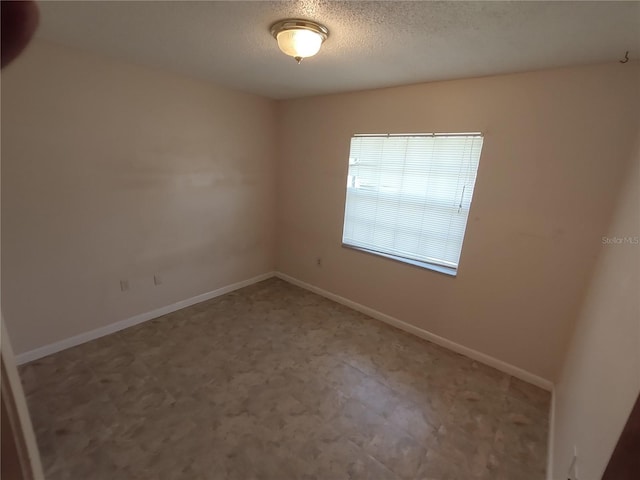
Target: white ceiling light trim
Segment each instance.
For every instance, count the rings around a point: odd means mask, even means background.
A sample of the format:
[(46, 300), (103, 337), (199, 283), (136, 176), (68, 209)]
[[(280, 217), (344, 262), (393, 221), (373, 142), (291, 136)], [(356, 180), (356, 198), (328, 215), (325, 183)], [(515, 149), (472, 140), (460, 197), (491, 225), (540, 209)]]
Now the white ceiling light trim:
[(282, 52), (292, 57), (299, 63), (302, 59), (316, 55), (320, 49), (323, 42), (328, 38), (329, 32), (326, 27), (318, 23), (312, 21), (301, 19), (285, 19), (277, 22), (271, 26), (271, 33), (277, 41), (279, 47)]

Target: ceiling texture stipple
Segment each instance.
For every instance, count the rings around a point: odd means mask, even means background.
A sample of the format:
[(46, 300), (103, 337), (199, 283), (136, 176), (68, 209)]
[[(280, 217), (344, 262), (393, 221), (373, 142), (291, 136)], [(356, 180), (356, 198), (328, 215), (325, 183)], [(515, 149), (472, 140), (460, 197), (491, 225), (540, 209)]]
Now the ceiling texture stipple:
[[(37, 36), (42, 39), (152, 67), (160, 68), (212, 81), (218, 84), (276, 99), (290, 98), (442, 80), (535, 70), (565, 66), (618, 61), (628, 49), (632, 62), (640, 59), (640, 2), (414, 2), (392, 1), (380, 2), (304, 0), (298, 2), (244, 1), (200, 2), (177, 1), (171, 2), (40, 2), (41, 24)], [(268, 29), (276, 20), (300, 17), (327, 25), (330, 35), (317, 56), (305, 60), (299, 65), (280, 52)]]

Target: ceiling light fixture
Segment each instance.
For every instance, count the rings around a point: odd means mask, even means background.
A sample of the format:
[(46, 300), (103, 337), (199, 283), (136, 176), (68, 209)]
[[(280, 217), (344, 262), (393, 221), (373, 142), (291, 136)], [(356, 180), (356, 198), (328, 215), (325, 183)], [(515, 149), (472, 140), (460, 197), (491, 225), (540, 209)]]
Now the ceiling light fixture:
[(299, 64), (303, 58), (310, 57), (318, 53), (323, 42), (328, 38), (329, 32), (325, 26), (312, 21), (301, 19), (285, 19), (277, 22), (272, 25), (270, 30), (272, 35), (276, 38), (280, 50), (287, 55), (292, 56)]

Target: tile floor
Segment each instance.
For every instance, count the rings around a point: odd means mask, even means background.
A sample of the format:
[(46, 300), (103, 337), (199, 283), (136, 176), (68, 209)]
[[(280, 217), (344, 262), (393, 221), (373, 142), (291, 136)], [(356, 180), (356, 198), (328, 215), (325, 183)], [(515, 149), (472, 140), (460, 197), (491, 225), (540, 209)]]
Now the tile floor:
[(190, 479), (323, 479), (542, 480), (545, 472), (549, 393), (277, 279), (269, 280), (25, 365), (21, 372), (48, 480)]

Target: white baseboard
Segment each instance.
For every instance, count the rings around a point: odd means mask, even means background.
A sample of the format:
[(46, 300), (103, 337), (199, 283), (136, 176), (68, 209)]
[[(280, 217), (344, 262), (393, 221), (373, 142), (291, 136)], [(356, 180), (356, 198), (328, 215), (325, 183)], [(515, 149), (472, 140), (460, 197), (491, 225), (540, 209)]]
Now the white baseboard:
[(283, 280), (313, 292), (384, 322), (448, 349), (495, 368), (522, 380), (540, 387), (551, 392), (554, 384), (550, 381), (490, 356), (477, 351), (365, 306), (280, 272), (269, 272), (264, 274), (239, 282), (150, 311), (47, 345), (16, 355), (16, 363), (20, 365), (127, 328), (198, 303), (217, 297), (275, 276)]
[(71, 337), (66, 339), (25, 352), (16, 356), (16, 363), (19, 365), (30, 362), (63, 350), (116, 332), (124, 329), (187, 307), (231, 292), (238, 289), (263, 281), (274, 276), (276, 272), (269, 272), (246, 280), (222, 287), (213, 291), (208, 292), (144, 313)]
[(551, 392), (554, 386), (551, 381), (478, 351), (452, 341), (363, 305), (302, 281), (280, 272), (276, 272), (275, 276), (281, 279), (322, 296), (398, 328), (455, 352), (463, 355), (546, 390)]
[(551, 401), (549, 417), (549, 427), (547, 447), (547, 467), (546, 476), (547, 480), (553, 480), (553, 460), (554, 446), (555, 424), (556, 395), (555, 386), (552, 388), (551, 395)]

